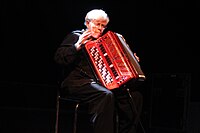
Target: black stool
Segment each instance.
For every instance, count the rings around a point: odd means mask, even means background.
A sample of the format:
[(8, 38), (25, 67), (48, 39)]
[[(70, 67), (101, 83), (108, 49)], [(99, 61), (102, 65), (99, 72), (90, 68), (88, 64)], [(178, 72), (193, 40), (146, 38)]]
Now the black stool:
[(81, 102), (80, 100), (77, 100), (69, 98), (65, 98), (60, 96), (58, 92), (56, 103), (56, 116), (55, 129), (55, 133), (59, 133), (59, 128), (58, 130), (59, 124), (59, 120), (60, 106), (60, 101), (70, 102), (71, 103), (75, 104), (74, 112), (73, 125), (73, 129), (72, 133), (76, 133), (77, 131), (77, 118), (79, 106)]
[[(56, 106), (56, 113), (55, 128), (55, 133), (59, 133), (59, 120), (60, 106), (60, 102), (62, 101), (66, 102), (66, 106), (67, 104), (67, 102), (72, 103), (74, 106), (75, 104), (74, 109), (73, 124), (73, 126), (72, 133), (77, 133), (77, 128), (78, 112), (80, 105), (83, 105), (81, 101), (77, 99), (73, 99), (68, 97), (69, 98), (65, 97), (63, 97), (60, 95), (60, 91), (59, 89), (57, 93)], [(116, 109), (115, 114), (115, 133), (118, 133), (118, 127), (119, 122), (118, 113)]]

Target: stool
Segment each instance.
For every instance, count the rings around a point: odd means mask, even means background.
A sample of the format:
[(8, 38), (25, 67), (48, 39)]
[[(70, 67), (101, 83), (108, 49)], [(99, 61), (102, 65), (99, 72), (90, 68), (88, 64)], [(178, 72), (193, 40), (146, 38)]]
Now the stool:
[[(56, 106), (56, 116), (55, 129), (55, 133), (59, 133), (59, 127), (58, 129), (59, 125), (59, 120), (60, 106), (60, 102), (61, 100), (67, 102), (73, 103), (75, 105), (74, 110), (73, 124), (73, 128), (72, 133), (77, 133), (77, 122), (78, 118), (77, 120), (78, 112), (79, 108), (81, 104), (81, 101), (79, 100), (68, 98), (61, 97), (59, 94), (57, 97), (56, 103), (57, 101)], [(115, 133), (118, 133), (118, 125), (119, 127), (118, 122), (119, 121), (117, 110), (115, 113), (115, 123), (116, 121), (115, 125), (116, 123), (115, 128)]]
[[(72, 103), (75, 105), (74, 110), (73, 125), (72, 133), (77, 133), (77, 122), (78, 118), (77, 120), (78, 112), (79, 108), (82, 102), (81, 101), (77, 99), (73, 99), (68, 97), (67, 99), (67, 97), (63, 97), (60, 95), (60, 91), (57, 92), (56, 107), (56, 113), (55, 128), (55, 133), (59, 133), (59, 121), (60, 105), (60, 101), (64, 101)], [(119, 122), (118, 113), (116, 109), (115, 114), (115, 133), (118, 133), (118, 127)]]
[(55, 129), (55, 133), (58, 133), (59, 119), (60, 106), (60, 102), (61, 100), (64, 101), (69, 102), (73, 102), (75, 105), (74, 111), (73, 126), (73, 131), (71, 132), (76, 133), (77, 131), (77, 115), (79, 106), (81, 102), (80, 100), (77, 100), (69, 98), (64, 98), (59, 95), (57, 96), (56, 107), (56, 116)]

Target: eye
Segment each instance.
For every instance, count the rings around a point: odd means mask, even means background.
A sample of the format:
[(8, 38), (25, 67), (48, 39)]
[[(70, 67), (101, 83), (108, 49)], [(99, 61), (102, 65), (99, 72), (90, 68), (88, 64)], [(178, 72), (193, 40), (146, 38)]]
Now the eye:
[(106, 25), (95, 21), (91, 21), (91, 23), (92, 23), (97, 27), (99, 28), (100, 27), (104, 28), (105, 30), (106, 26)]

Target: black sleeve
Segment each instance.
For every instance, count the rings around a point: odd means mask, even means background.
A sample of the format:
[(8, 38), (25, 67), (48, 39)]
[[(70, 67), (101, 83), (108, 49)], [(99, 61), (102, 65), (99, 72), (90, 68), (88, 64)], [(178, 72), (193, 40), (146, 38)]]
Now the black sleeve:
[(76, 49), (74, 45), (78, 40), (78, 36), (79, 37), (77, 34), (69, 33), (71, 34), (67, 35), (61, 44), (56, 51), (54, 58), (55, 60), (58, 64), (66, 66), (72, 63), (76, 60), (78, 55), (78, 51)]

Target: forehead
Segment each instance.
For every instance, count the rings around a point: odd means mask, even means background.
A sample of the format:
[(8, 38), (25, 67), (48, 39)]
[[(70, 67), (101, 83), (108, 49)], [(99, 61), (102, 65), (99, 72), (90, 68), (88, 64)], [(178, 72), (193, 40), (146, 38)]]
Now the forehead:
[(94, 21), (100, 23), (107, 23), (108, 22), (107, 19), (101, 17), (97, 17), (99, 18), (91, 19)]

